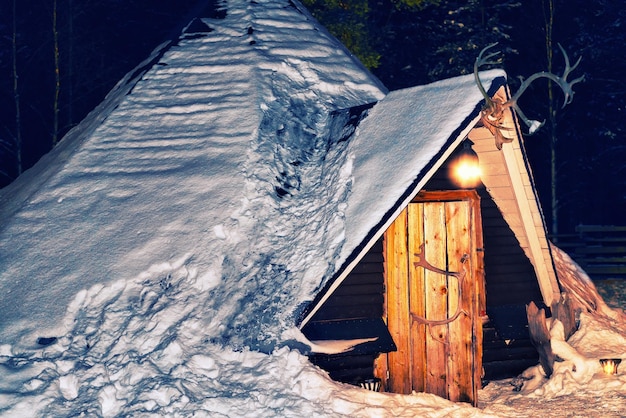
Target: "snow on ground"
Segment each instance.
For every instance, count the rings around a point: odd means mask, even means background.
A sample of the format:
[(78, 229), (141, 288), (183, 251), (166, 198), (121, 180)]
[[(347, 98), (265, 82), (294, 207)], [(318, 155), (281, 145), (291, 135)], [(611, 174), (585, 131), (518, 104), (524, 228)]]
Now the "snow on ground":
[[(507, 382), (493, 382), (481, 393), (481, 409), (453, 403), (429, 394), (403, 395), (376, 393), (332, 381), (303, 355), (308, 349), (293, 325), (301, 302), (309, 300), (320, 280), (336, 268), (344, 241), (344, 213), (353, 178), (353, 161), (347, 151), (349, 133), (330, 116), (333, 111), (380, 100), (387, 92), (305, 13), (295, 13), (290, 1), (225, 1), (226, 17), (202, 19), (212, 30), (202, 34), (190, 34), (164, 53), (154, 52), (159, 64), (122, 81), (101, 106), (63, 140), (61, 145), (0, 195), (0, 415), (4, 417), (126, 416), (287, 417), (462, 417), (546, 415), (544, 407), (558, 403), (563, 412), (572, 396), (590, 400), (576, 405), (587, 416), (626, 416), (624, 408), (625, 374), (607, 378), (597, 370), (597, 350), (610, 347), (610, 354), (626, 358), (624, 333), (614, 332), (615, 319), (602, 314), (581, 316), (581, 329), (570, 344), (559, 347), (568, 356), (551, 379), (542, 379), (535, 369), (533, 386), (515, 393)], [(597, 415), (599, 403), (608, 405)]]
[(512, 393), (512, 379), (489, 383), (481, 392), (479, 407), (498, 416), (510, 416), (522, 412), (532, 415), (538, 413), (546, 417), (626, 417), (626, 373), (618, 368), (618, 375), (606, 375), (602, 372), (599, 358), (615, 358), (626, 359), (626, 337), (623, 318), (618, 322), (591, 314), (581, 314), (580, 328), (566, 343), (557, 339), (552, 341), (552, 349), (564, 360), (555, 362), (555, 371), (549, 380), (544, 377), (539, 366), (527, 370), (523, 375), (530, 380), (525, 381), (521, 391)]
[[(551, 323), (551, 348), (558, 358), (552, 376), (546, 379), (539, 365), (524, 371), (522, 379), (505, 380), (488, 384), (480, 394), (480, 407), (499, 416), (513, 416), (513, 411), (531, 414), (539, 413), (547, 417), (626, 417), (626, 372), (618, 366), (618, 375), (605, 375), (601, 368), (600, 359), (626, 359), (626, 306), (613, 308), (605, 304), (589, 277), (566, 253), (553, 246), (555, 265), (563, 287), (576, 309), (580, 310), (578, 330), (564, 342), (563, 327), (558, 320)], [(511, 385), (523, 382), (520, 392), (511, 392)]]
[(579, 330), (569, 341), (573, 355), (557, 365), (551, 379), (542, 378), (538, 370), (529, 370), (536, 380), (528, 382), (521, 392), (515, 392), (509, 380), (490, 383), (480, 394), (480, 408), (450, 402), (429, 394), (400, 395), (377, 393), (331, 381), (322, 371), (312, 366), (298, 350), (284, 346), (267, 353), (230, 347), (210, 341), (210, 335), (218, 335), (221, 324), (211, 321), (210, 311), (197, 310), (197, 301), (207, 302), (201, 292), (187, 293), (184, 287), (191, 286), (189, 272), (182, 266), (164, 266), (162, 279), (157, 281), (144, 278), (80, 291), (68, 310), (65, 320), (70, 333), (46, 347), (18, 352), (8, 345), (0, 346), (0, 366), (3, 372), (0, 382), (0, 405), (2, 416), (15, 417), (44, 416), (182, 416), (237, 417), (277, 416), (294, 417), (413, 417), (481, 417), (488, 416), (511, 417), (540, 415), (550, 417), (620, 417), (626, 414), (626, 375), (622, 369), (617, 376), (606, 376), (601, 373), (597, 359), (607, 355), (626, 358), (626, 336), (621, 329), (625, 325), (602, 316), (583, 313)]

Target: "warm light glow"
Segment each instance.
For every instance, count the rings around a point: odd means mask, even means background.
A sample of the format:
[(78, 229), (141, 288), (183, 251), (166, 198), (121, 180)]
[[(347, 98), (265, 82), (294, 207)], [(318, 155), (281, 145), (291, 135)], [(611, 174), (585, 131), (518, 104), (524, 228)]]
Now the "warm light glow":
[(481, 170), (477, 158), (474, 158), (466, 156), (462, 156), (453, 164), (453, 171), (452, 175), (456, 183), (463, 188), (472, 188), (478, 185), (481, 175)]
[(617, 370), (618, 366), (621, 362), (621, 359), (600, 359), (600, 362), (602, 366), (604, 373), (608, 375), (617, 375)]
[(452, 157), (449, 174), (452, 181), (462, 188), (476, 188), (480, 182), (481, 172), (477, 154), (472, 148), (473, 143), (469, 139), (465, 139)]
[(461, 161), (456, 165), (455, 172), (455, 176), (463, 183), (477, 183), (481, 175), (481, 171), (479, 166), (475, 162), (469, 161)]

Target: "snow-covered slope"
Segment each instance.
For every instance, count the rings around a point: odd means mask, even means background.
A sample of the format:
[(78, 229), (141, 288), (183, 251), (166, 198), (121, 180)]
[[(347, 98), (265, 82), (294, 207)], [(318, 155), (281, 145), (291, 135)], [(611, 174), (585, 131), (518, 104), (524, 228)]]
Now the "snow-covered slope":
[[(299, 278), (305, 270), (319, 280), (328, 265), (325, 253), (308, 254), (339, 245), (322, 245), (342, 229), (336, 208), (346, 193), (347, 173), (343, 173), (342, 155), (333, 155), (330, 111), (376, 101), (384, 96), (384, 88), (313, 21), (286, 2), (270, 2), (260, 5), (234, 1), (227, 6), (225, 19), (204, 19), (206, 33), (187, 34), (129, 89), (127, 81), (109, 96), (107, 103), (66, 138), (62, 146), (25, 177), (2, 193), (3, 220), (0, 232), (0, 283), (5, 314), (0, 321), (0, 329), (6, 339), (28, 334), (30, 342), (37, 333), (64, 335), (60, 320), (75, 294), (94, 285), (156, 277), (171, 266), (185, 266), (189, 282), (200, 292), (212, 288), (227, 278), (237, 283), (223, 287), (247, 288), (255, 296), (263, 283), (249, 283), (250, 277), (260, 278), (258, 270), (271, 269), (266, 275), (289, 274)], [(322, 260), (318, 268), (300, 263), (312, 259)], [(281, 200), (276, 189), (294, 189)], [(336, 232), (317, 227), (333, 223)], [(291, 249), (295, 239), (304, 245)], [(327, 204), (320, 212), (319, 198)]]

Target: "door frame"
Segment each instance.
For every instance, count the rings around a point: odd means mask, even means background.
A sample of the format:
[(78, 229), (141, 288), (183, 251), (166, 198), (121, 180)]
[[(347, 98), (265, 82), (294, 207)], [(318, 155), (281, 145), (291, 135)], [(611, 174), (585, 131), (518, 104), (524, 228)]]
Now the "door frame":
[[(482, 228), (479, 195), (473, 190), (455, 190), (451, 191), (421, 191), (390, 226), (384, 235), (385, 294), (383, 312), (383, 317), (398, 348), (397, 352), (380, 355), (375, 364), (375, 375), (381, 379), (384, 390), (400, 393), (423, 392), (433, 393), (454, 401), (466, 401), (476, 405), (477, 393), (481, 386), (482, 362), (482, 317), (486, 308), (485, 297)], [(414, 287), (423, 285), (423, 276), (430, 274), (429, 286), (436, 286), (448, 295), (457, 293), (458, 284), (463, 283), (463, 288), (458, 294), (463, 293), (463, 314), (445, 326), (428, 324), (415, 320), (415, 313), (425, 312), (425, 304), (432, 303), (431, 311), (444, 309), (434, 315), (439, 319), (444, 315), (451, 316), (448, 308), (437, 307), (437, 301), (427, 301), (426, 291), (421, 297)], [(423, 206), (411, 204), (444, 203), (439, 205), (430, 206), (438, 211), (434, 220), (422, 220), (425, 233), (430, 236), (431, 253), (439, 251), (437, 245), (443, 245), (446, 259), (443, 269), (448, 272), (429, 273), (411, 261), (421, 253), (414, 243), (425, 241), (421, 231), (408, 231), (408, 225), (425, 215), (416, 212)], [(449, 251), (454, 251), (454, 242), (461, 234), (467, 234), (468, 255), (462, 266), (447, 255)], [(466, 210), (467, 223), (455, 224), (456, 217), (449, 214), (456, 208)], [(444, 243), (437, 243), (436, 233), (445, 234), (448, 227), (455, 231), (464, 230), (459, 234), (447, 234)], [(457, 343), (464, 347), (472, 347), (460, 351), (449, 347)], [(458, 280), (461, 266), (467, 276), (462, 282)], [(452, 306), (452, 296), (445, 296), (446, 303)], [(432, 341), (439, 338), (445, 350)], [(452, 278), (456, 270), (456, 280)]]

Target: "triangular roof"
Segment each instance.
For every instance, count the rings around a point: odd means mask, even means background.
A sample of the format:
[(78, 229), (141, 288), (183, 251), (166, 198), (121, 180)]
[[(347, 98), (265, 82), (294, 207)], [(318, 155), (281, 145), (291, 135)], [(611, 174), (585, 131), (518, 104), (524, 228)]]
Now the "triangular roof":
[[(375, 214), (365, 223), (347, 224), (347, 241), (342, 259), (349, 257), (349, 252), (359, 244), (353, 241), (372, 234), (377, 224), (390, 222), (388, 212), (392, 211), (399, 212), (424, 185), (454, 149), (468, 134), (477, 121), (483, 99), (474, 81), (473, 74), (440, 81), (426, 85), (391, 92), (373, 108), (368, 117), (359, 127), (351, 150), (354, 154), (354, 180), (353, 190), (346, 213), (346, 218), (357, 218), (359, 213), (370, 212)], [(481, 79), (494, 91), (506, 83), (505, 74), (501, 69), (481, 73)], [(374, 200), (370, 197), (385, 192), (384, 198)], [(385, 172), (384, 177), (376, 174)]]
[[(350, 149), (354, 155), (354, 182), (346, 209), (346, 243), (339, 261), (343, 263), (318, 299), (302, 320), (302, 326), (311, 319), (317, 310), (347, 276), (398, 215), (424, 186), (465, 138), (471, 138), (478, 155), (483, 173), (482, 181), (508, 223), (535, 270), (544, 301), (548, 306), (559, 299), (559, 289), (548, 242), (543, 217), (523, 146), (523, 139), (514, 115), (510, 110), (506, 114), (505, 121), (509, 134), (515, 141), (504, 145), (502, 151), (496, 148), (493, 136), (480, 122), (480, 112), (483, 101), (472, 74), (432, 83), (428, 85), (391, 92), (372, 109), (369, 115), (358, 128)], [(481, 79), (491, 95), (507, 100), (506, 74), (498, 69), (481, 73)], [(362, 213), (372, 214), (355, 224), (349, 220), (363, 218)]]
[[(59, 319), (76, 315), (76, 305), (94, 303), (115, 294), (159, 282), (165, 290), (177, 279), (186, 301), (202, 295), (197, 307), (222, 325), (220, 341), (264, 347), (260, 340), (274, 341), (281, 328), (293, 323), (293, 311), (338, 272), (347, 271), (365, 247), (473, 127), (482, 98), (470, 77), (461, 77), (421, 87), (390, 93), (368, 72), (296, 2), (255, 3), (234, 1), (226, 3), (226, 13), (215, 13), (197, 23), (175, 43), (162, 48), (116, 86), (101, 106), (66, 136), (59, 147), (0, 194), (0, 295), (3, 308), (0, 331), (5, 341), (36, 336), (42, 333), (61, 335), (76, 324)], [(483, 73), (484, 84), (499, 87), (505, 82), (501, 71)], [(373, 193), (380, 195), (374, 206), (363, 198)]]

